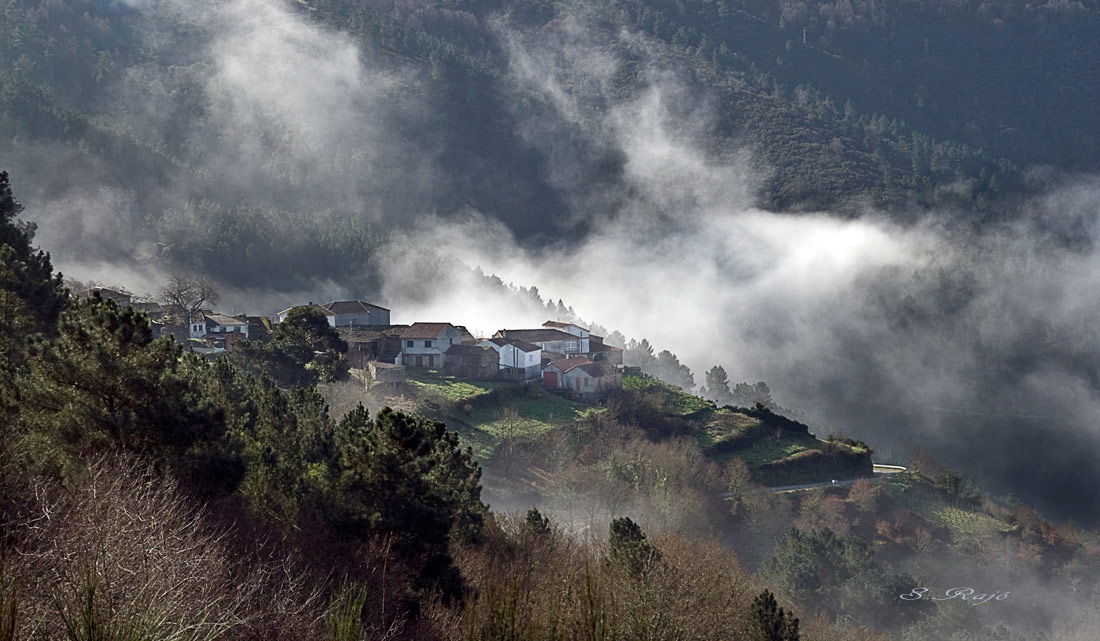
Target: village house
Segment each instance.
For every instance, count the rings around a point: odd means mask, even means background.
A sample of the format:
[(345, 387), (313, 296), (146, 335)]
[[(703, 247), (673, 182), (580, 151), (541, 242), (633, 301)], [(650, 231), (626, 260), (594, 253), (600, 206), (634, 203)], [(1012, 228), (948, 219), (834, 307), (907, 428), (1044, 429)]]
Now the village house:
[(341, 338), (348, 344), (347, 358), (351, 367), (360, 367), (371, 361), (379, 361), (393, 364), (401, 352), (402, 342), (401, 334), (410, 326), (404, 324), (394, 326), (368, 328), (360, 327), (338, 327), (337, 331)]
[(581, 351), (581, 337), (557, 329), (543, 328), (541, 329), (509, 329), (497, 331), (492, 338), (512, 339), (519, 340), (539, 346), (547, 355), (568, 356), (580, 355), (586, 353)]
[(249, 337), (250, 327), (248, 320), (234, 317), (218, 313), (203, 314), (203, 320), (205, 328), (204, 335), (209, 334), (218, 334), (239, 333), (246, 339)]
[(498, 363), (501, 378), (512, 380), (529, 380), (539, 378), (541, 372), (542, 348), (537, 345), (518, 339), (493, 338), (480, 340), (477, 344), (486, 346), (494, 350), (498, 355)]
[(130, 307), (136, 311), (144, 313), (151, 319), (159, 319), (165, 316), (167, 312), (161, 303), (150, 301), (131, 301)]
[(440, 369), (445, 365), (445, 353), (451, 346), (463, 344), (464, 333), (449, 323), (434, 323), (416, 322), (401, 333), (401, 352), (396, 363), (409, 367)]
[(622, 377), (619, 369), (606, 363), (597, 363), (583, 357), (572, 357), (551, 362), (543, 370), (543, 385), (552, 388), (566, 390), (576, 395), (589, 397), (598, 396), (610, 390), (622, 388)]
[[(390, 310), (361, 300), (351, 301), (334, 301), (324, 305), (316, 304), (311, 301), (306, 305), (317, 310), (324, 314), (328, 323), (333, 327), (384, 326), (390, 326)], [(282, 323), (295, 306), (279, 312), (276, 316), (277, 322)]]
[(175, 322), (171, 319), (151, 320), (151, 327), (154, 338), (160, 338), (165, 336), (169, 336), (177, 343), (185, 344), (190, 337), (190, 331), (188, 325)]
[(222, 349), (226, 351), (232, 351), (235, 344), (240, 341), (247, 340), (250, 335), (250, 324), (245, 317), (239, 318), (212, 312), (203, 312), (202, 317), (202, 322), (191, 324), (195, 327), (201, 326), (202, 330), (198, 336), (193, 330), (191, 338), (203, 340), (206, 347)]
[[(600, 362), (615, 366), (622, 365), (622, 348), (603, 344), (603, 337), (591, 334), (589, 330), (573, 323), (546, 321), (541, 329), (500, 330), (494, 334), (494, 339), (518, 340), (536, 345), (543, 350), (543, 361), (551, 361), (569, 357), (584, 357), (594, 362)], [(502, 363), (506, 362), (502, 354)]]
[(208, 313), (212, 313), (212, 310), (202, 310), (202, 311), (189, 319), (188, 325), (189, 329), (189, 338), (196, 339), (200, 339), (206, 335), (207, 331), (207, 325), (205, 319), (205, 315)]
[(273, 326), (269, 318), (262, 316), (244, 316), (243, 318), (248, 324), (248, 330), (247, 335), (250, 340), (264, 340), (268, 338), (273, 330)]
[(499, 364), (499, 358), (497, 352), (488, 346), (459, 344), (446, 349), (443, 370), (445, 374), (460, 378), (476, 380), (493, 380), (499, 378), (500, 373)]
[(390, 310), (361, 300), (335, 301), (323, 306), (327, 310), (333, 313), (330, 322), (335, 327), (362, 326), (388, 326), (390, 322)]
[(578, 353), (587, 354), (590, 346), (589, 344), (590, 334), (589, 330), (573, 323), (569, 323), (554, 321), (547, 321), (542, 324), (544, 328), (552, 329), (567, 333), (577, 337), (578, 341)]

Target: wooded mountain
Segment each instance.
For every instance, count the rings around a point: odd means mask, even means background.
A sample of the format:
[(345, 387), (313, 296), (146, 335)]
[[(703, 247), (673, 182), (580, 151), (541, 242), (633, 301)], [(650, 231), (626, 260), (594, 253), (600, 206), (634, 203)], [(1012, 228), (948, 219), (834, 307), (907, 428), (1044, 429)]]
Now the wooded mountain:
[[(675, 77), (688, 103), (706, 107), (701, 146), (716, 158), (747, 147), (762, 178), (752, 194), (759, 206), (780, 210), (831, 209), (856, 213), (865, 205), (948, 204), (983, 219), (1058, 172), (1098, 169), (1100, 76), (1097, 1), (1031, 3), (959, 1), (624, 0), (602, 3), (453, 0), (444, 2), (302, 1), (292, 6), (299, 18), (348, 36), (378, 73), (413, 79), (371, 108), (386, 117), (363, 128), (384, 127), (388, 151), (366, 171), (345, 176), (359, 199), (334, 199), (309, 163), (271, 160), (258, 180), (210, 162), (226, 151), (210, 141), (225, 141), (208, 78), (213, 63), (204, 53), (225, 26), (211, 26), (209, 7), (106, 0), (4, 0), (0, 25), (0, 152), (18, 176), (31, 174), (40, 193), (64, 193), (81, 187), (114, 188), (135, 199), (114, 211), (180, 258), (182, 238), (194, 240), (223, 207), (258, 206), (265, 210), (259, 235), (295, 227), (293, 212), (347, 209), (374, 219), (431, 212), (446, 215), (471, 208), (503, 221), (522, 237), (585, 233), (588, 217), (621, 206), (623, 157), (601, 141), (590, 116), (652, 84), (654, 68)], [(542, 96), (514, 80), (514, 41), (556, 34), (563, 24), (577, 24), (611, 63), (605, 86), (595, 93), (573, 86), (587, 103), (575, 120), (563, 122)], [(301, 250), (312, 257), (298, 268), (311, 273), (335, 267), (342, 253), (318, 240)], [(576, 175), (564, 183), (550, 167), (562, 153), (574, 162)], [(265, 20), (258, 2), (243, 2), (236, 18)], [(557, 146), (539, 144), (532, 122), (555, 135)], [(577, 43), (559, 43), (559, 49), (528, 51), (533, 57), (559, 55)], [(287, 151), (278, 141), (265, 141), (261, 152)], [(355, 118), (334, 121), (352, 131)], [(180, 202), (209, 203), (180, 211)], [(434, 168), (430, 176), (416, 175), (428, 163)]]

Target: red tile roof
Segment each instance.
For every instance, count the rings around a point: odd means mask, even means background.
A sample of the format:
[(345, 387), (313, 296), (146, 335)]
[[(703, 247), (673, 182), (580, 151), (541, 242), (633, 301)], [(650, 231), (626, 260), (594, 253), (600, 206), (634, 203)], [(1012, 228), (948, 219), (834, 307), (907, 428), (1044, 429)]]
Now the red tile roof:
[(548, 364), (560, 370), (564, 373), (578, 367), (594, 364), (589, 359), (582, 357), (573, 357), (554, 361)]

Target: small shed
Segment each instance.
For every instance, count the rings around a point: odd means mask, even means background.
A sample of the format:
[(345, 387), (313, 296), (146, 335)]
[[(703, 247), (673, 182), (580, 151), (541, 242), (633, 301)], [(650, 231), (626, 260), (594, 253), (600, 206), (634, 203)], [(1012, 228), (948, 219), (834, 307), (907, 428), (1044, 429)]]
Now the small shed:
[(384, 383), (395, 385), (403, 382), (407, 379), (405, 367), (380, 361), (371, 361), (367, 363), (367, 369), (369, 376), (367, 383), (368, 388), (374, 383)]

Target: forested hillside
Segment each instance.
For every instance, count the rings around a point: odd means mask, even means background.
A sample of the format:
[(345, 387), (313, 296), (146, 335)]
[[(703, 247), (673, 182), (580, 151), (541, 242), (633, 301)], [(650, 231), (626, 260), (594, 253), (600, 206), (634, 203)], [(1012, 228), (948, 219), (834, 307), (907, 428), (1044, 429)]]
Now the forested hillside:
[[(293, 5), (302, 18), (350, 35), (380, 73), (413, 71), (415, 81), (384, 99), (389, 140), (409, 146), (409, 132), (421, 132), (411, 150), (394, 148), (384, 163), (412, 170), (408, 154), (432, 156), (439, 184), (406, 184), (401, 200), (374, 171), (348, 176), (353, 192), (371, 192), (355, 202), (313, 197), (322, 170), (273, 160), (258, 174), (269, 193), (230, 176), (208, 154), (218, 154), (222, 108), (207, 79), (212, 63), (203, 53), (223, 27), (211, 26), (209, 12), (110, 0), (5, 0), (1, 30), (0, 148), (26, 172), (52, 178), (52, 192), (93, 184), (118, 188), (133, 196), (147, 218), (135, 221), (148, 237), (171, 247), (182, 223), (201, 230), (204, 212), (178, 213), (165, 188), (233, 209), (244, 200), (269, 208), (263, 224), (279, 231), (279, 214), (314, 208), (368, 207), (370, 219), (432, 209), (447, 215), (468, 206), (500, 219), (524, 236), (565, 231), (593, 212), (571, 210), (612, 186), (601, 206), (614, 209), (624, 159), (585, 131), (587, 117), (553, 126), (568, 139), (568, 154), (585, 168), (581, 181), (565, 184), (551, 176), (549, 150), (531, 138), (531, 119), (557, 119), (545, 100), (514, 80), (512, 42), (534, 34), (553, 34), (565, 24), (583, 28), (616, 66), (593, 103), (627, 98), (653, 80), (646, 69), (655, 67), (675, 76), (695, 102), (713, 111), (705, 146), (715, 155), (747, 142), (765, 178), (753, 197), (767, 208), (799, 209), (935, 203), (965, 207), (979, 216), (1003, 212), (1003, 199), (1033, 188), (1030, 169), (1096, 170), (1100, 79), (1095, 61), (1096, 3), (796, 2), (719, 2), (511, 3), (507, 2), (379, 3), (321, 0)], [(44, 173), (46, 149), (53, 149), (54, 162), (81, 169), (80, 179)], [(294, 141), (269, 141), (268, 152), (295, 153)]]

